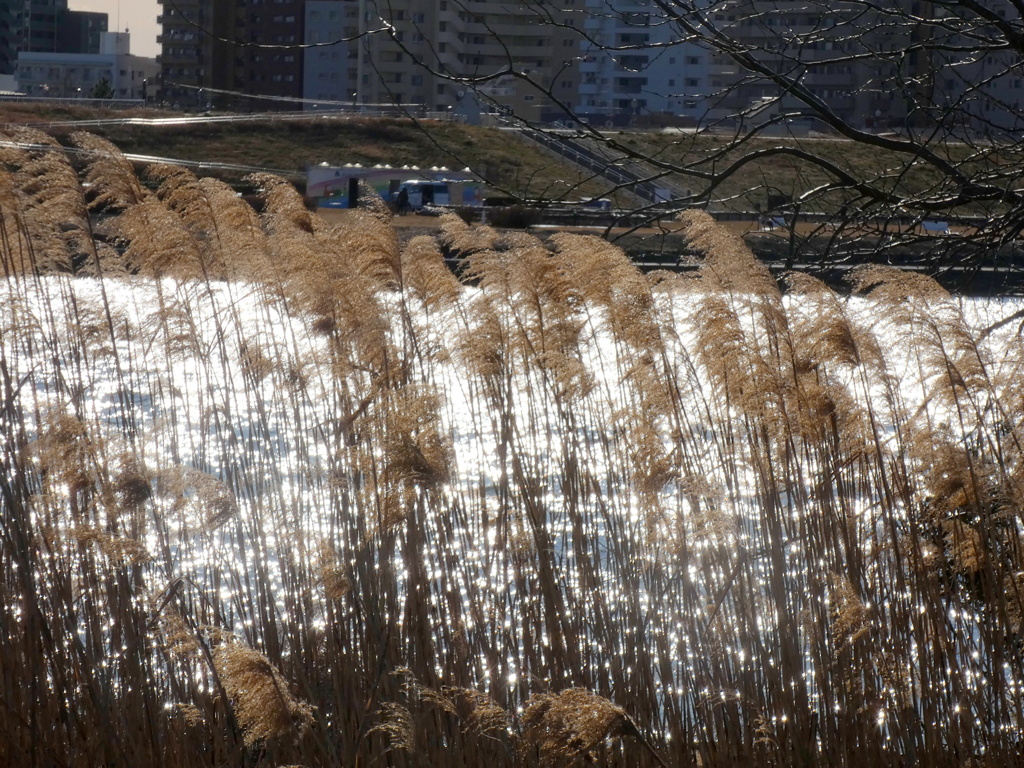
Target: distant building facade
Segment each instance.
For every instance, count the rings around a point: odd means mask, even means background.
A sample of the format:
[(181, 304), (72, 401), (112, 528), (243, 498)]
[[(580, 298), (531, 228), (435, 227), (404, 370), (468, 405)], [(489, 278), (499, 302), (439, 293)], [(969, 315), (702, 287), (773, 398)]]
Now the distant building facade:
[[(807, 95), (847, 124), (872, 131), (930, 129), (940, 121), (954, 133), (973, 134), (1024, 129), (1024, 71), (1020, 54), (1011, 50), (987, 51), (983, 42), (988, 35), (997, 40), (996, 30), (977, 23), (958, 23), (943, 4), (898, 0), (876, 5), (838, 0), (829, 5), (829, 14), (823, 18), (820, 6), (799, 0), (731, 0), (714, 5), (712, 21), (729, 38), (751, 53), (767, 73), (777, 73), (799, 83)], [(752, 77), (730, 57), (716, 52), (711, 59), (707, 121), (733, 123), (747, 119), (759, 120), (790, 112), (807, 112), (804, 102), (764, 77)], [(1020, 19), (1014, 0), (986, 0), (984, 7), (994, 26), (1001, 19)]]
[(20, 91), (29, 96), (59, 98), (87, 98), (93, 95), (98, 84), (105, 80), (109, 86), (111, 98), (136, 100), (153, 95), (160, 69), (155, 59), (130, 55), (130, 37), (128, 33), (103, 32), (99, 36), (99, 53), (70, 53), (20, 52), (17, 57), (15, 77)]
[(311, 110), (344, 104), (354, 104), (356, 97), (354, 86), (358, 76), (358, 44), (346, 41), (347, 34), (357, 27), (358, 6), (354, 3), (345, 3), (334, 0), (309, 0), (305, 7), (305, 27), (303, 40), (309, 46), (303, 53), (302, 92), (305, 108)]
[(664, 115), (686, 116), (696, 123), (704, 115), (709, 86), (710, 56), (707, 51), (683, 39), (678, 30), (650, 0), (629, 0), (610, 4), (604, 0), (585, 0), (582, 27), (586, 33), (579, 70), (578, 98), (575, 107), (578, 114), (598, 124), (629, 123), (645, 116)]
[[(300, 47), (304, 40), (305, 0), (274, 0), (262, 4), (237, 2), (234, 11), (235, 40), (242, 44), (231, 45), (231, 61), (229, 69), (232, 75), (230, 90), (255, 93), (265, 96), (283, 98), (302, 97), (303, 51)], [(250, 41), (284, 47), (268, 49), (247, 46)], [(293, 102), (286, 102), (286, 108), (295, 109), (297, 105)]]
[(0, 75), (8, 75), (13, 74), (17, 54), (18, 30), (16, 13), (12, 3), (3, 1), (0, 5)]
[(67, 0), (24, 0), (14, 3), (18, 30), (17, 51), (28, 51), (56, 52), (58, 48), (58, 31), (60, 18), (68, 12)]
[(56, 40), (57, 44), (56, 51), (70, 53), (100, 53), (100, 37), (102, 33), (108, 32), (108, 14), (102, 13), (72, 11), (68, 10), (59, 15)]
[[(575, 98), (577, 75), (574, 63), (579, 51), (579, 38), (573, 26), (580, 22), (580, 14), (568, 0), (540, 5), (492, 0), (471, 3), (443, 0), (430, 4), (412, 0), (369, 0), (371, 11), (366, 31), (387, 26), (394, 34), (371, 34), (361, 37), (362, 54), (356, 90), (358, 100), (368, 103), (404, 103), (421, 105), (424, 110), (471, 116), (482, 109), (506, 110), (531, 121), (543, 120), (559, 100)], [(452, 82), (451, 77), (475, 81), (474, 87)]]
[[(303, 92), (303, 50), (306, 3), (302, 0), (180, 0), (172, 6), (159, 0), (165, 6), (158, 19), (163, 30), (157, 41), (161, 44), (160, 64), (164, 100), (183, 106), (211, 105), (251, 109), (257, 103), (261, 107), (294, 109)], [(247, 99), (246, 94), (271, 98), (263, 101)], [(324, 0), (338, 6), (346, 0)], [(251, 43), (263, 44), (269, 47), (257, 47)]]
[[(160, 61), (165, 100), (185, 107), (215, 106), (254, 109), (315, 109), (335, 105), (399, 105), (415, 113), (447, 114), (473, 120), (485, 111), (511, 113), (531, 121), (551, 123), (576, 115), (600, 125), (641, 124), (668, 115), (693, 124), (711, 125), (763, 120), (804, 109), (803, 102), (767, 77), (753, 77), (729, 56), (691, 42), (654, 0), (472, 0), (178, 0), (163, 5)], [(1010, 125), (1024, 105), (1024, 81), (1014, 54), (973, 56), (951, 32), (947, 55), (918, 49), (925, 24), (884, 24), (887, 11), (906, 6), (910, 21), (942, 10), (915, 0), (892, 0), (888, 5), (836, 0), (823, 17), (820, 4), (799, 0), (692, 0), (722, 34), (750, 53), (766, 71), (797, 79), (807, 94), (844, 121), (868, 129), (887, 130), (934, 120), (935, 113), (921, 107), (920, 95), (936, 104), (966, 102), (974, 126)], [(1014, 0), (990, 0), (993, 12), (1014, 13)]]
[[(480, 100), (445, 76), (480, 78), (484, 101), (539, 120), (549, 103), (542, 90), (552, 88), (557, 96), (573, 100), (577, 84), (574, 63), (580, 47), (573, 30), (544, 23), (553, 11), (556, 21), (576, 23), (580, 16), (570, 0), (543, 9), (518, 2), (486, 0), (468, 5), (457, 0), (273, 0), (181, 0), (161, 13), (161, 62), (165, 99), (185, 105), (208, 101), (228, 106), (246, 101), (244, 94), (265, 97), (247, 106), (295, 108), (305, 100), (355, 103), (365, 105), (400, 104), (427, 111), (470, 114), (481, 109)], [(253, 42), (282, 47), (278, 49), (248, 46)], [(322, 47), (300, 48), (299, 43), (312, 43)]]
[[(179, 0), (173, 6), (166, 4), (159, 19), (164, 100), (184, 106), (214, 105), (228, 107), (310, 109), (324, 102), (379, 106), (400, 104), (418, 111), (475, 117), (483, 110), (505, 110), (535, 120), (546, 120), (560, 103), (574, 105), (578, 96), (580, 38), (575, 27), (583, 22), (582, 0), (565, 0), (542, 6), (502, 0), (485, 0), (468, 4), (455, 0), (248, 0)], [(479, 78), (475, 88), (453, 83), (453, 78)], [(258, 42), (271, 47), (247, 45)]]
[[(948, 126), (953, 122), (950, 107), (956, 106), (955, 114), (960, 122), (951, 126), (953, 131), (976, 136), (999, 136), (1006, 133), (1017, 134), (1024, 129), (1024, 62), (1020, 53), (1013, 49), (985, 50), (976, 40), (996, 37), (981, 28), (951, 33), (943, 39), (933, 39), (934, 51), (929, 61), (927, 77), (922, 76), (921, 81), (934, 105), (928, 117), (931, 121), (944, 120)], [(1018, 3), (1008, 0), (988, 0), (985, 6), (994, 25), (1004, 20), (1019, 24), (1021, 14)], [(936, 20), (936, 27), (947, 28), (944, 8), (929, 5), (924, 11), (930, 12)]]
[(68, 10), (67, 0), (7, 0), (0, 3), (0, 74), (13, 74), (18, 52), (77, 53), (99, 54), (99, 35), (108, 29), (108, 14)]
[[(745, 49), (768, 72), (795, 78), (811, 96), (820, 100), (841, 119), (859, 125), (873, 125), (904, 118), (907, 110), (893, 87), (896, 75), (891, 59), (872, 57), (872, 51), (891, 51), (907, 44), (900, 31), (880, 23), (879, 15), (859, 3), (837, 1), (829, 5), (829, 18), (823, 19), (820, 8), (800, 0), (732, 0), (717, 4), (708, 12), (723, 35)], [(800, 110), (802, 103), (766, 77), (753, 77), (729, 56), (717, 51), (711, 55), (708, 122), (764, 119), (782, 111)]]
[(215, 2), (211, 0), (176, 0), (173, 7), (158, 0), (164, 7), (158, 19), (162, 29), (157, 41), (161, 46), (160, 61), (162, 98), (167, 102), (181, 106), (200, 106), (208, 99), (204, 89), (230, 89), (234, 82), (233, 75), (234, 65), (230, 43), (217, 38), (233, 39), (235, 11), (234, 2)]

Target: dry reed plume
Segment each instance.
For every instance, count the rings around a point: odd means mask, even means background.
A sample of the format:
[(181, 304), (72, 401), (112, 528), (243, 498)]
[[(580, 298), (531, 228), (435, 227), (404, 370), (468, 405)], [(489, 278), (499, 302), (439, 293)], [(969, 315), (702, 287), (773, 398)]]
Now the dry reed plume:
[(299, 739), (313, 722), (312, 710), (308, 704), (298, 700), (290, 693), (288, 683), (264, 655), (237, 642), (228, 641), (217, 647), (213, 654), (213, 663), (222, 685), (233, 706), (235, 716), (244, 732), (246, 743), (253, 744), (273, 739)]
[(636, 729), (623, 709), (601, 697), (582, 689), (569, 689), (556, 694), (537, 694), (531, 697), (522, 715), (524, 750), (537, 749), (541, 765), (552, 766), (562, 765), (582, 756), (590, 763), (597, 759), (594, 750), (605, 740), (635, 733)]
[(861, 270), (848, 297), (805, 275), (788, 275), (786, 292), (742, 244), (701, 212), (682, 217), (700, 265), (690, 276), (643, 275), (621, 250), (600, 239), (561, 234), (546, 241), (443, 217), (438, 234), (401, 244), (377, 198), (330, 225), (283, 179), (259, 174), (260, 213), (223, 184), (171, 166), (152, 167), (141, 182), (121, 152), (104, 140), (77, 133), (75, 163), (50, 136), (21, 130), (0, 154), (0, 568), (0, 764), (207, 767), (230, 765), (457, 766), (882, 766), (1021, 765), (1024, 607), (1022, 372), (1024, 350), (1012, 302), (964, 302), (925, 278), (881, 267)]

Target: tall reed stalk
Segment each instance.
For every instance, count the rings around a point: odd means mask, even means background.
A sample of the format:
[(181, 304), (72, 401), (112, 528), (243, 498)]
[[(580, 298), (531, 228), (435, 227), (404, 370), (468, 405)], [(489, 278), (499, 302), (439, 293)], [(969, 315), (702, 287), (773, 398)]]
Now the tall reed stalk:
[[(971, 302), (948, 295), (928, 279), (876, 267), (857, 274), (854, 297), (840, 296), (809, 275), (789, 275), (785, 293), (742, 244), (698, 212), (683, 218), (702, 265), (693, 275), (641, 274), (622, 252), (599, 239), (562, 235), (547, 241), (443, 218), (437, 235), (401, 244), (379, 200), (332, 225), (305, 209), (295, 189), (275, 176), (253, 176), (265, 202), (259, 215), (223, 184), (168, 165), (150, 169), (143, 183), (113, 144), (82, 133), (71, 138), (86, 155), (77, 169), (49, 136), (21, 131), (0, 157), (0, 456), (0, 765), (503, 766), (1020, 765), (1024, 557), (1019, 510), (1024, 502), (1021, 372), (1024, 350), (1010, 301)], [(458, 279), (443, 259), (462, 260)]]

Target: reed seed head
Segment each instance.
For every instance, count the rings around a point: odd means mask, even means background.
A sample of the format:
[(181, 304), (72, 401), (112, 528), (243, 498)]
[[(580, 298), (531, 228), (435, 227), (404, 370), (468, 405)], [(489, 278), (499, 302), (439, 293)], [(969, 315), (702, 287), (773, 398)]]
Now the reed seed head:
[(225, 691), (232, 703), (236, 718), (243, 731), (246, 744), (251, 746), (273, 740), (299, 740), (313, 723), (313, 710), (311, 706), (292, 695), (287, 683), (277, 668), (261, 653), (236, 641), (228, 640), (213, 651), (213, 662)]
[(604, 740), (635, 732), (635, 727), (625, 711), (604, 698), (584, 689), (575, 688), (552, 694), (541, 693), (531, 696), (521, 717), (523, 750), (536, 749), (542, 766), (560, 766), (579, 757), (591, 759), (589, 752)]

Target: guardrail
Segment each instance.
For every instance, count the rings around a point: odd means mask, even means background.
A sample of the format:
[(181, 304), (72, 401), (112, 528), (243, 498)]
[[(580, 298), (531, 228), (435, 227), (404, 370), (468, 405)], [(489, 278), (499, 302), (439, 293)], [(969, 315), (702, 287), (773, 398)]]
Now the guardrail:
[[(458, 122), (462, 119), (448, 111), (419, 111), (413, 106), (405, 107), (398, 105), (352, 105), (313, 110), (297, 110), (247, 113), (230, 113), (214, 114), (208, 111), (200, 114), (183, 112), (179, 115), (154, 118), (139, 117), (101, 118), (78, 120), (55, 120), (18, 124), (37, 128), (58, 127), (137, 126), (146, 127), (164, 127), (176, 125), (221, 123), (307, 121), (314, 120), (345, 120), (363, 117), (388, 117), (451, 122)], [(153, 107), (173, 111), (171, 107), (135, 100), (50, 98), (6, 95), (0, 97), (0, 101), (9, 102), (44, 104), (55, 106), (87, 106), (117, 109)]]
[[(148, 165), (155, 164), (165, 164), (176, 165), (194, 168), (201, 170), (223, 170), (246, 174), (253, 173), (268, 173), (295, 180), (305, 180), (305, 172), (209, 161), (196, 161), (177, 158), (172, 158), (131, 153), (124, 153), (124, 157), (129, 161)], [(0, 140), (0, 147), (9, 147), (33, 151), (57, 151), (77, 155), (90, 155), (92, 151), (73, 147), (57, 147), (46, 144), (5, 140)]]
[(36, 103), (57, 106), (84, 106), (118, 108), (140, 108), (146, 106), (146, 101), (139, 99), (108, 99), (64, 97), (44, 97), (8, 94), (0, 94), (0, 102)]

